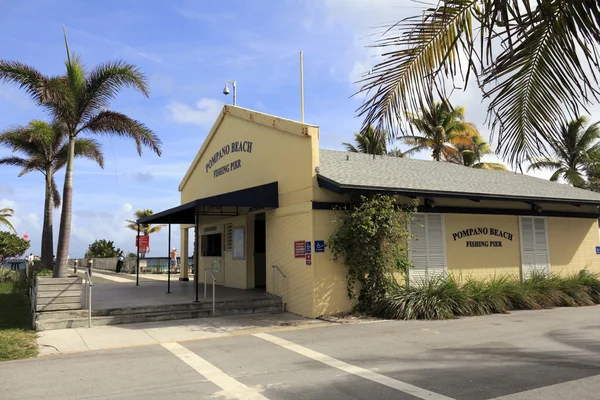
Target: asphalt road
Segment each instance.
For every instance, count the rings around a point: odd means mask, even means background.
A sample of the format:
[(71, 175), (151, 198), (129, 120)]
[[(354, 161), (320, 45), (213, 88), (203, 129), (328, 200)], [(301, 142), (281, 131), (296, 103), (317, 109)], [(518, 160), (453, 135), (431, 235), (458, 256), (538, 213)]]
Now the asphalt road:
[(382, 322), (363, 324), (347, 324), (298, 330), (109, 350), (45, 357), (29, 360), (0, 363), (0, 399), (170, 399), (388, 399), (469, 400), (499, 398), (508, 400), (565, 399), (600, 399), (600, 306), (516, 313), (438, 322)]

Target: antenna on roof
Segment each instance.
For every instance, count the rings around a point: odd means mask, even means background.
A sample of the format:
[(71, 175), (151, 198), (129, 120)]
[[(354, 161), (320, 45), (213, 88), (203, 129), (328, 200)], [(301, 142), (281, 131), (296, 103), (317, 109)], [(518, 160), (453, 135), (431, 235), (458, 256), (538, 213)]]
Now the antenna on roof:
[(346, 155), (346, 161), (349, 161), (349, 155)]
[(300, 97), (301, 117), (301, 122), (304, 123), (304, 93), (303, 72), (303, 53), (304, 52), (300, 51)]

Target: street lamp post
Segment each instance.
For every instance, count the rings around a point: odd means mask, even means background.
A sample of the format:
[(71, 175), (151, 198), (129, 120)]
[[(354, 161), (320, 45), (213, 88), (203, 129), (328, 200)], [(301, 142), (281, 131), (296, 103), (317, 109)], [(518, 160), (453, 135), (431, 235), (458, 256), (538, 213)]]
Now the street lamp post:
[(228, 95), (229, 93), (228, 83), (231, 83), (233, 91), (233, 105), (235, 106), (237, 105), (236, 86), (236, 82), (235, 80), (233, 81), (227, 81), (224, 88), (223, 93), (224, 95)]

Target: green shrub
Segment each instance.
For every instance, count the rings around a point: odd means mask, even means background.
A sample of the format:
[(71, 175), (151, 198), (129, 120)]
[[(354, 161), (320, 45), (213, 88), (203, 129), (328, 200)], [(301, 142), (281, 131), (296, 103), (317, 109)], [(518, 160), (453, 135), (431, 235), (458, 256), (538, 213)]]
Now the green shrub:
[(409, 285), (391, 284), (387, 294), (374, 307), (373, 314), (378, 317), (394, 319), (446, 319), (460, 316), (473, 315), (472, 303), (466, 294), (452, 277), (440, 276), (439, 277), (421, 281)]
[(0, 268), (0, 283), (12, 283), (16, 281), (17, 277), (17, 271), (14, 271), (7, 268)]
[(406, 285), (392, 284), (386, 294), (373, 308), (374, 316), (392, 319), (442, 319), (498, 313), (506, 313), (512, 310), (539, 309), (566, 306), (582, 306), (600, 304), (600, 280), (596, 274), (587, 274), (583, 273), (567, 276), (534, 272), (527, 281), (521, 282), (519, 277), (508, 275), (495, 276), (479, 280), (468, 278), (464, 284), (460, 284), (451, 276), (443, 276)]

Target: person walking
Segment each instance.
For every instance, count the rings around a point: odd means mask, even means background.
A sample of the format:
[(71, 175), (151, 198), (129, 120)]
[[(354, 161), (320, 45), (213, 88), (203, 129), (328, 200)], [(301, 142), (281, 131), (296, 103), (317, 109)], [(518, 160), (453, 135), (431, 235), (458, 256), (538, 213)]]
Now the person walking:
[(116, 273), (120, 273), (121, 270), (123, 266), (124, 260), (125, 258), (124, 251), (121, 251), (118, 256), (117, 259)]
[(170, 253), (170, 266), (171, 273), (176, 273), (177, 271), (177, 256), (178, 254), (176, 248), (175, 249), (174, 247)]

